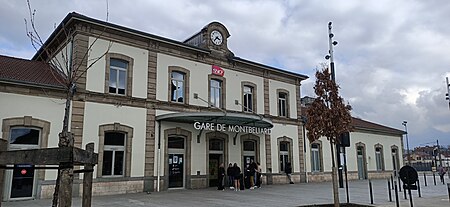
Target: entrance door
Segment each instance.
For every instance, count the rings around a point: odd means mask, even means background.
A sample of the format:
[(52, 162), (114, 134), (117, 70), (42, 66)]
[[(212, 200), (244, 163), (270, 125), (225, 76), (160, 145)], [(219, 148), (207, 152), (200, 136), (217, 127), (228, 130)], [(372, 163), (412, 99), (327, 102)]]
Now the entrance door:
[(14, 199), (15, 198), (25, 198), (32, 197), (33, 193), (34, 175), (34, 170), (33, 165), (15, 165), (15, 169), (13, 171), (12, 183), (11, 184), (10, 198)]
[(358, 173), (358, 178), (361, 179), (365, 179), (365, 171), (364, 162), (363, 147), (357, 147), (357, 157)]
[(183, 154), (169, 154), (169, 188), (179, 188), (183, 187), (184, 169), (184, 163)]
[(184, 157), (185, 149), (184, 150), (185, 143), (185, 139), (181, 137), (169, 137), (168, 140), (168, 172), (169, 178), (168, 187), (171, 188), (183, 188), (184, 186), (184, 165), (185, 161)]
[(219, 168), (220, 163), (223, 163), (222, 155), (220, 154), (210, 154), (209, 157), (209, 186), (212, 187), (218, 186), (218, 182), (219, 182), (218, 178), (218, 174)]
[[(14, 170), (9, 170), (5, 172), (5, 178), (6, 184), (4, 193), (6, 200), (28, 199), (34, 197), (35, 187), (35, 173), (33, 165), (25, 164), (16, 164)], [(39, 129), (23, 127), (15, 127), (10, 129), (9, 146), (9, 150), (39, 149), (40, 132)], [(11, 164), (10, 167), (14, 167)]]

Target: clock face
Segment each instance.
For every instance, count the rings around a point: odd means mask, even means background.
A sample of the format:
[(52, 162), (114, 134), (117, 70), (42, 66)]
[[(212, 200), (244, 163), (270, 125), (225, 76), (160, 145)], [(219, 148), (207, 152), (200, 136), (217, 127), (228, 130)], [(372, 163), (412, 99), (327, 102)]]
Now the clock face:
[(223, 37), (221, 33), (219, 31), (215, 30), (213, 30), (210, 35), (211, 41), (216, 45), (221, 45), (223, 41)]

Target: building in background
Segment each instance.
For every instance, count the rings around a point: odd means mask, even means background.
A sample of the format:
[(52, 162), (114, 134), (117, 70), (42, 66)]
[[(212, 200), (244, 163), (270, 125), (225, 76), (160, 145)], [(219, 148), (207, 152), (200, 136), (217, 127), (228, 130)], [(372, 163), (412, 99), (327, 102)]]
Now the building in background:
[[(310, 144), (306, 137), (302, 115), (300, 84), (307, 76), (261, 64), (235, 56), (228, 47), (229, 30), (219, 22), (212, 22), (184, 41), (177, 41), (90, 18), (76, 13), (69, 13), (43, 46), (55, 52), (48, 55), (42, 47), (31, 60), (0, 56), (0, 123), (2, 127), (2, 138), (9, 141), (8, 150), (54, 147), (58, 146), (58, 134), (61, 130), (66, 95), (60, 80), (66, 75), (47, 64), (49, 60), (69, 58), (67, 62), (83, 70), (92, 65), (77, 81), (77, 91), (72, 102), (69, 130), (75, 134), (75, 146), (80, 148), (91, 142), (95, 143), (95, 152), (99, 154), (99, 161), (94, 170), (93, 194), (100, 195), (145, 192), (181, 188), (189, 189), (213, 187), (219, 182), (217, 174), (220, 163), (237, 163), (243, 172), (251, 162), (261, 163), (264, 184), (278, 184), (289, 183), (283, 169), (287, 162), (292, 163), (294, 182), (322, 181), (330, 178), (330, 154), (326, 139)], [(351, 144), (347, 151), (347, 165), (352, 179), (387, 177), (401, 166), (402, 142), (401, 136), (404, 132), (354, 118), (355, 131), (350, 133)], [(48, 198), (52, 196), (57, 172), (53, 170), (35, 169), (24, 175), (12, 170), (7, 171), (3, 200), (35, 198)], [(60, 44), (68, 38), (63, 29), (74, 31), (71, 42)], [(75, 194), (81, 194), (79, 182), (75, 181)], [(96, 62), (92, 61), (106, 52), (105, 56)]]

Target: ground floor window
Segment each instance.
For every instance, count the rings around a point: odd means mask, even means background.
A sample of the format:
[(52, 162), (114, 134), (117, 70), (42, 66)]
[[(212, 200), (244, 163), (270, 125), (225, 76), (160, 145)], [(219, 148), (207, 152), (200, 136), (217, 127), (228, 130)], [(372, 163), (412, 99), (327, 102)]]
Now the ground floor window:
[(114, 132), (106, 132), (105, 135), (104, 145), (103, 158), (103, 163), (102, 176), (124, 176), (125, 149), (125, 143), (126, 137), (124, 133)]
[(133, 137), (133, 128), (119, 123), (112, 124), (101, 125), (99, 128), (99, 143), (97, 173), (97, 177), (129, 177), (131, 174), (131, 161)]
[(311, 144), (311, 171), (314, 172), (320, 172), (321, 170), (321, 164), (320, 148), (320, 144), (318, 143), (315, 143)]

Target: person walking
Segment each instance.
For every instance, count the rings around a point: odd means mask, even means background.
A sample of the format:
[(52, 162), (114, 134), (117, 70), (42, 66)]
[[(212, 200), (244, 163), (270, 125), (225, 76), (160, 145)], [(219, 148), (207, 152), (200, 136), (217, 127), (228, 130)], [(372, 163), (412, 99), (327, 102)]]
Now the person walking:
[(218, 190), (222, 190), (223, 192), (224, 188), (224, 184), (225, 172), (224, 165), (225, 164), (221, 163), (218, 170)]
[(294, 184), (294, 182), (293, 182), (291, 177), (292, 171), (292, 167), (290, 162), (287, 162), (285, 166), (285, 172), (289, 180), (290, 185), (291, 184)]
[(227, 170), (228, 181), (227, 183), (230, 189), (234, 189), (234, 176), (233, 167), (232, 163), (229, 163)]
[(438, 171), (440, 178), (441, 182), (444, 184), (445, 184), (444, 177), (444, 176), (446, 172), (445, 168), (440, 165), (439, 166), (439, 173)]
[(257, 188), (261, 188), (262, 176), (262, 170), (259, 162), (256, 162), (257, 169), (256, 172), (256, 186)]
[(255, 176), (257, 168), (256, 164), (252, 159), (250, 166), (249, 164), (248, 170), (250, 182), (250, 189), (254, 189), (255, 187), (256, 182), (255, 181), (256, 176)]
[(234, 190), (236, 191), (240, 191), (240, 177), (241, 171), (239, 167), (238, 168), (237, 163), (234, 163), (233, 168), (234, 185)]

